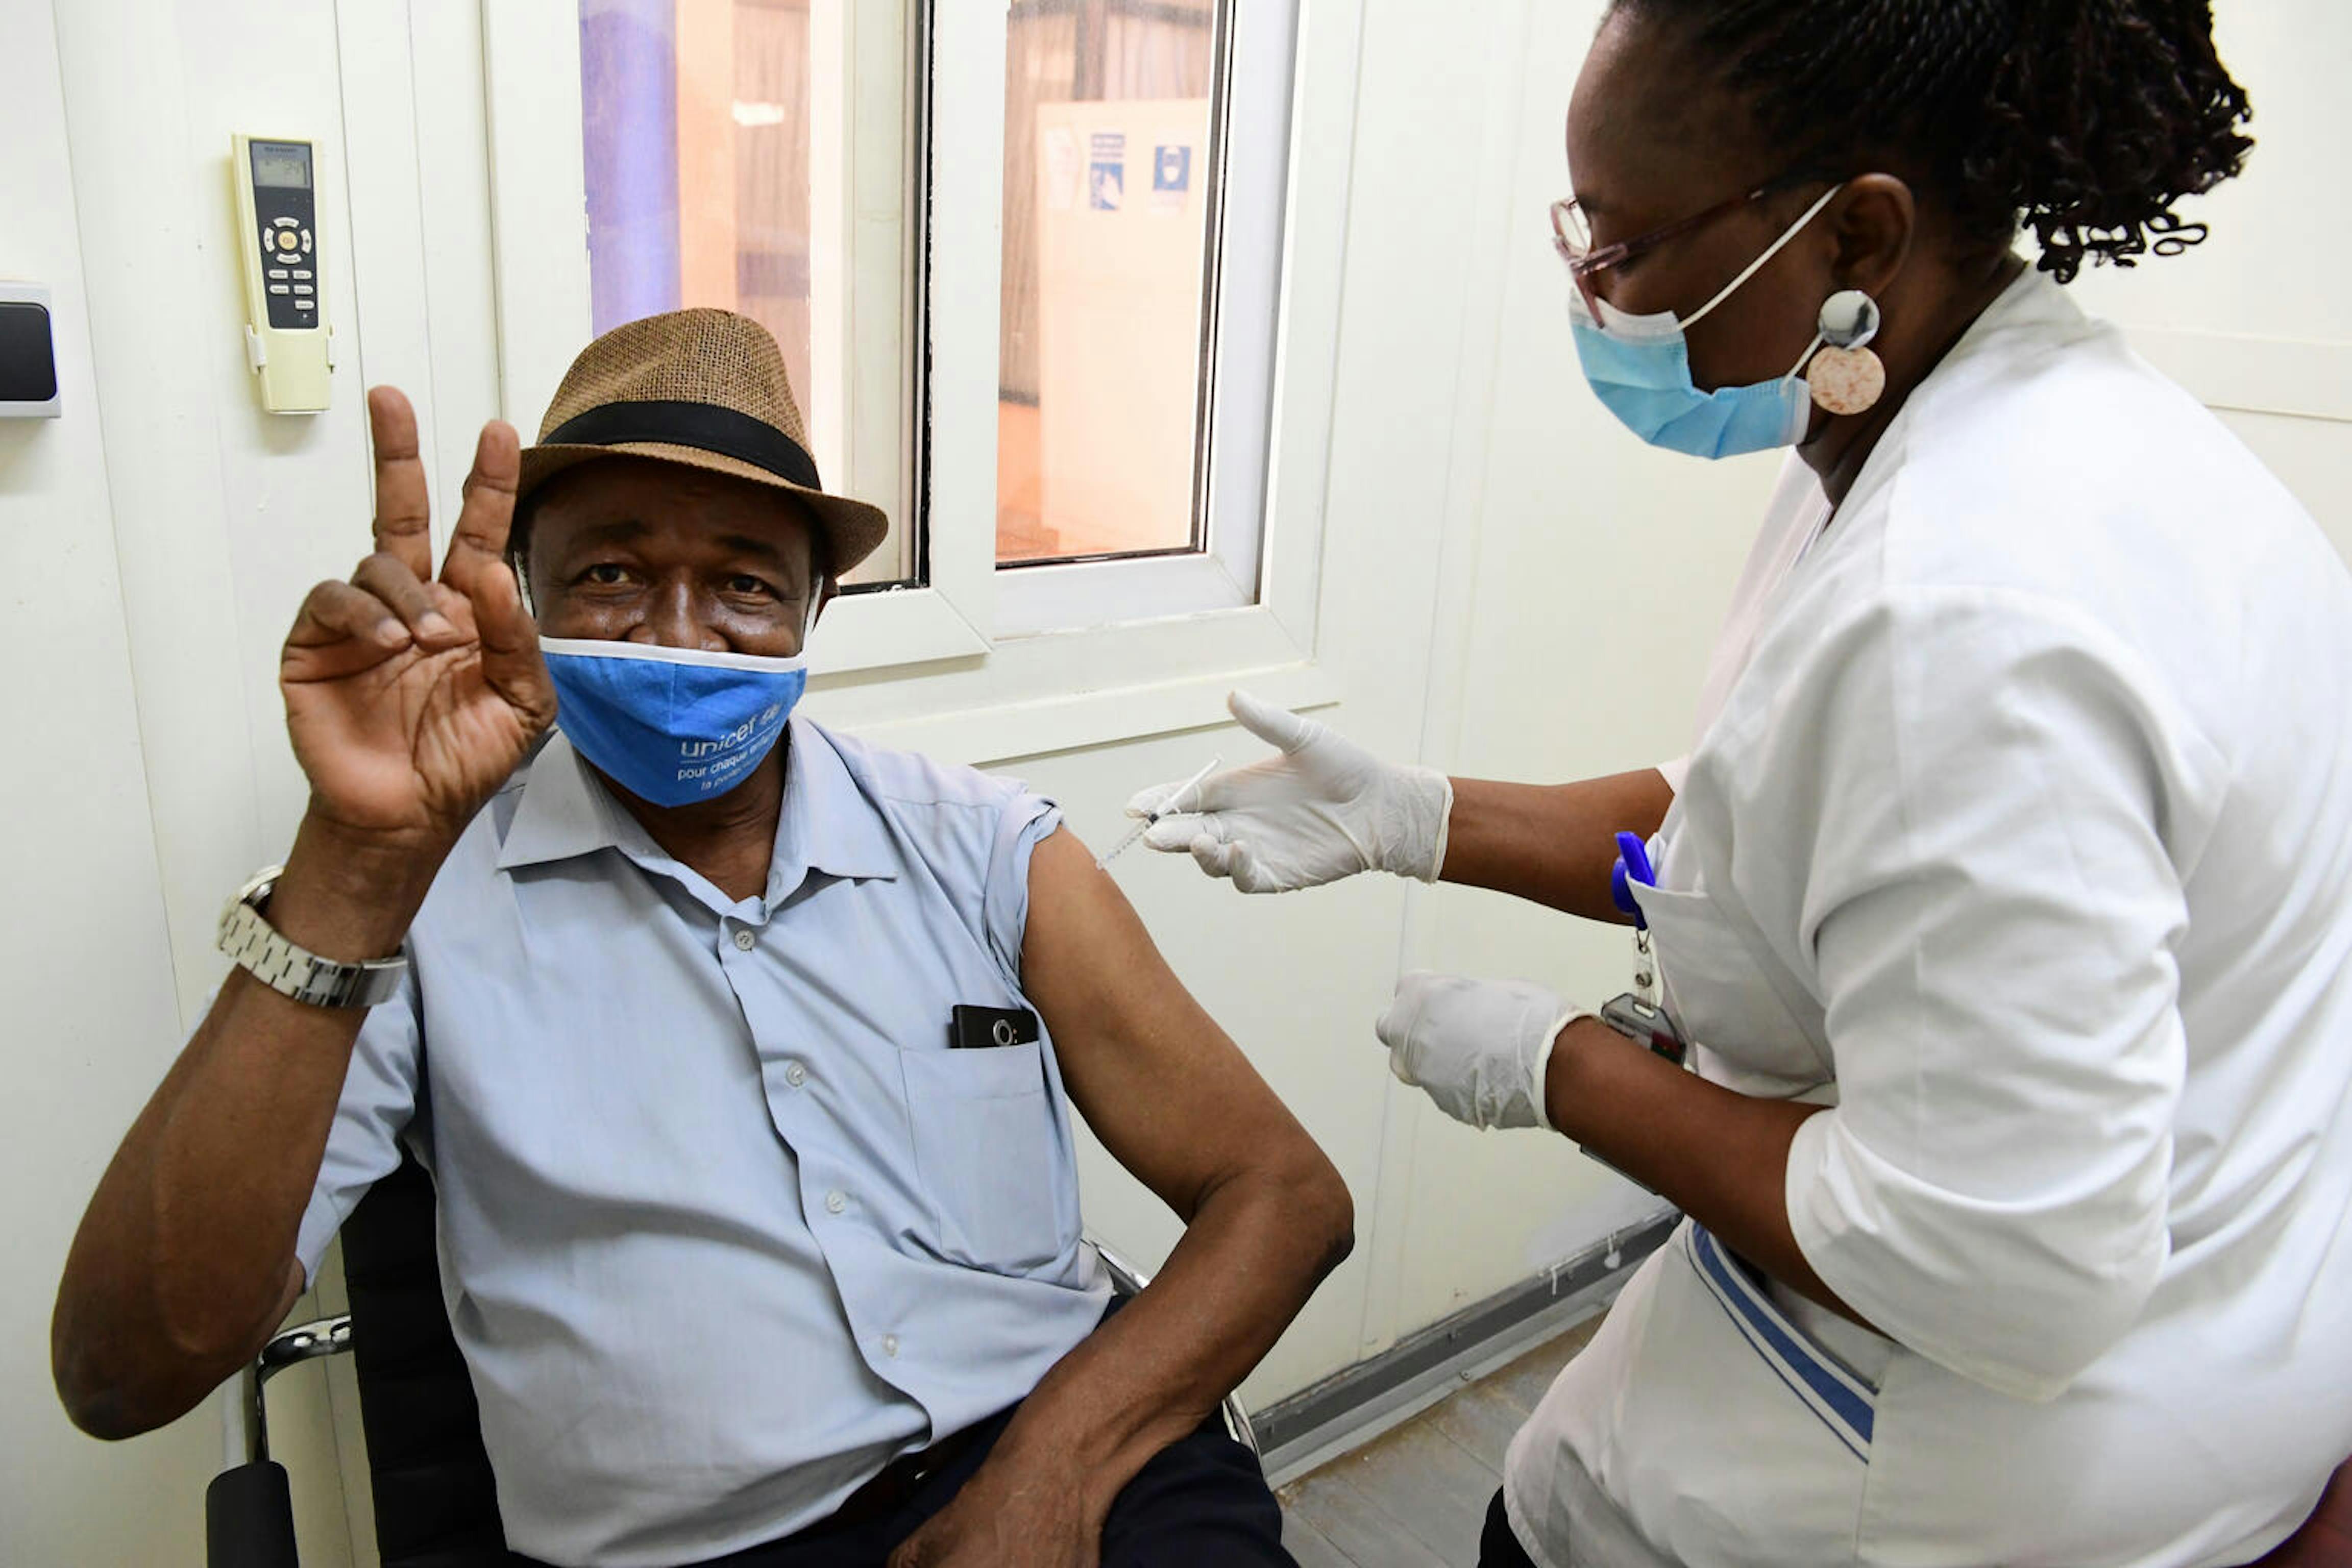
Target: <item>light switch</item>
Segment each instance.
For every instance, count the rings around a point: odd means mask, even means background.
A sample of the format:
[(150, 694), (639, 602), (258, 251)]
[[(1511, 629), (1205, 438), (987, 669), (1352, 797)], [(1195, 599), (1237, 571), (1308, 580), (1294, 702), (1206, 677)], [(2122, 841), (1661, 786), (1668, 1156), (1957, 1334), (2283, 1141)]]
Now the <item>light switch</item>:
[(44, 286), (0, 280), (0, 418), (57, 417), (61, 414), (49, 290)]

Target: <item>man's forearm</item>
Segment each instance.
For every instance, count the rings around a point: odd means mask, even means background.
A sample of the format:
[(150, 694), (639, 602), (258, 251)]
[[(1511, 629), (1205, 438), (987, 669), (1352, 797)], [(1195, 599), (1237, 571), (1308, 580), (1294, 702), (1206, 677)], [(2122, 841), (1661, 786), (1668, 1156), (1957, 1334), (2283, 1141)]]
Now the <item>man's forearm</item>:
[(1547, 1113), (1554, 1127), (1581, 1146), (1657, 1191), (1767, 1275), (1857, 1321), (1863, 1321), (1822, 1281), (1797, 1246), (1787, 1208), (1785, 1187), (1790, 1150), (1797, 1129), (1823, 1107), (1741, 1095), (1666, 1062), (1597, 1020), (1587, 1018), (1568, 1025), (1555, 1045), (1546, 1076)]
[[(292, 1263), (296, 1233), (319, 1167), (363, 1012), (296, 1004), (241, 972), (230, 974), (207, 1016), (131, 1129), (92, 1196), (69, 1253), (52, 1323), (52, 1372), (68, 1411), (82, 1427), (104, 1437), (131, 1436), (177, 1417), (241, 1364), (278, 1322), (300, 1284)], [(269, 908), (270, 921), (289, 940), (324, 956), (354, 961), (395, 952), (422, 894), (416, 866), (377, 867), (305, 826)]]
[(1149, 1288), (1057, 1363), (1027, 1399), (992, 1453), (983, 1475), (1015, 1484), (1024, 1476), (1083, 1487), (1094, 1518), (1102, 1518), (1118, 1491), (1155, 1453), (1194, 1429), (1268, 1351), (1323, 1278), (1346, 1257), (1353, 1239), (1346, 1194), (1326, 1167), (1299, 1174), (1240, 1175), (1204, 1196), (1179, 1244)]
[(1646, 837), (1656, 830), (1673, 799), (1673, 789), (1654, 768), (1549, 787), (1456, 778), (1441, 874), (1444, 880), (1505, 892), (1586, 918), (1610, 921), (1623, 920), (1609, 896), (1617, 831), (1633, 831)]

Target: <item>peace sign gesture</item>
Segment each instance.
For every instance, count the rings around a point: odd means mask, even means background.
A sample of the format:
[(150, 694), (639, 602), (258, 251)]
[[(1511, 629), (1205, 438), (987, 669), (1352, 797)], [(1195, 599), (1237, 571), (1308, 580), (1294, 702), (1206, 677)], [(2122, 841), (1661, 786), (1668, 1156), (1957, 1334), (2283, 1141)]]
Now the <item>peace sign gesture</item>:
[(362, 561), (349, 582), (322, 582), (310, 593), (283, 647), (279, 677), (293, 748), (312, 788), (311, 813), (347, 835), (439, 859), (554, 718), (556, 699), (514, 575), (504, 558), (519, 477), (519, 440), (511, 426), (494, 420), (483, 428), (456, 529), (436, 581), (429, 555), (427, 489), (412, 408), (402, 393), (387, 385), (368, 395), (375, 466), (374, 552)]

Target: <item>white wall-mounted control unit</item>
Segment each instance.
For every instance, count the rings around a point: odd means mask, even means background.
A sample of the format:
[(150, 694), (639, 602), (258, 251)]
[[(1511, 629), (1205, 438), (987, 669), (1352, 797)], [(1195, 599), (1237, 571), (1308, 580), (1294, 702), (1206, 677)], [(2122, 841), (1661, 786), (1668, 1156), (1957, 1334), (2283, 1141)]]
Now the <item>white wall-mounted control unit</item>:
[(49, 290), (41, 285), (0, 280), (0, 418), (56, 417), (61, 413)]
[(246, 347), (265, 408), (277, 415), (323, 412), (330, 405), (333, 361), (332, 328), (327, 320), (316, 202), (316, 149), (310, 141), (234, 135), (233, 171), (239, 221), (247, 306)]

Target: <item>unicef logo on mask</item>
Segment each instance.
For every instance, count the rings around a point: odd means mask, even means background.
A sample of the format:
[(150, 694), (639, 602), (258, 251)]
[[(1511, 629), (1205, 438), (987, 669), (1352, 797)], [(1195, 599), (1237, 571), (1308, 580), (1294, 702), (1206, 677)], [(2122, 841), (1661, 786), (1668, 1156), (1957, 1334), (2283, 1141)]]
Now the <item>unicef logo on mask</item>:
[(678, 806), (733, 786), (772, 753), (776, 739), (806, 685), (805, 665), (797, 658), (775, 658), (542, 637), (540, 643), (560, 698), (557, 721), (580, 753), (631, 793), (657, 805)]

